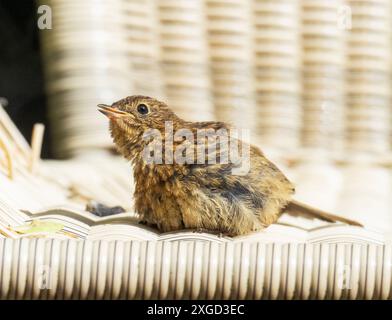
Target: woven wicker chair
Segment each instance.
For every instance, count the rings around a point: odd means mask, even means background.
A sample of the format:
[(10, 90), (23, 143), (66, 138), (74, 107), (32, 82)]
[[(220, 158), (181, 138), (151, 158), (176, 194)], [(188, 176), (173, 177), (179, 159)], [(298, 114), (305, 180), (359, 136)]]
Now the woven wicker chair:
[[(275, 225), (252, 237), (220, 240), (212, 236), (181, 233), (160, 236), (131, 225), (94, 224), (93, 219), (84, 217), (87, 241), (65, 240), (0, 240), (0, 256), (6, 257), (0, 267), (0, 297), (65, 298), (273, 298), (390, 299), (392, 294), (392, 247), (389, 243), (392, 232), (390, 159), (391, 101), (392, 4), (390, 0), (191, 0), (46, 0), (37, 2), (50, 6), (53, 16), (53, 29), (42, 31), (42, 46), (54, 146), (58, 156), (88, 159), (87, 167), (77, 163), (87, 175), (95, 175), (93, 166), (88, 170), (96, 151), (111, 147), (106, 121), (96, 113), (97, 103), (110, 103), (127, 95), (144, 94), (163, 99), (187, 120), (223, 120), (251, 130), (253, 141), (284, 169), (297, 186), (298, 198), (320, 207), (363, 222), (365, 229), (337, 226), (285, 234)], [(42, 260), (50, 264), (58, 276), (52, 284), (54, 289), (42, 295), (35, 271), (21, 272), (25, 266), (42, 264)], [(15, 209), (9, 199), (0, 195), (0, 214), (8, 225), (16, 225), (27, 219), (27, 215)], [(52, 163), (56, 175), (70, 179), (78, 174), (60, 164)], [(33, 200), (30, 194), (21, 194), (35, 205), (50, 202), (47, 196)], [(0, 237), (13, 236), (12, 232), (0, 224)], [(349, 285), (342, 284), (341, 277), (348, 269), (350, 273)], [(11, 144), (1, 143), (5, 154), (14, 152)], [(56, 212), (36, 213), (40, 217), (60, 215)], [(85, 119), (93, 123), (86, 131)], [(120, 199), (129, 199), (125, 191)], [(30, 190), (36, 186), (26, 183)]]

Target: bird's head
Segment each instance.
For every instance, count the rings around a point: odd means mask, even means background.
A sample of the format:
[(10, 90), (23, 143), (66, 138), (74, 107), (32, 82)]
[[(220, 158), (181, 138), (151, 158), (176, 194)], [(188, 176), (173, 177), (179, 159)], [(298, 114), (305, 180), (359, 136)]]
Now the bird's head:
[(164, 136), (165, 128), (165, 123), (170, 122), (175, 128), (184, 122), (172, 112), (166, 104), (153, 98), (145, 96), (136, 95), (130, 96), (116, 102), (111, 105), (98, 104), (98, 110), (110, 119), (110, 130), (113, 138), (120, 152), (127, 157), (127, 153), (134, 148), (144, 148), (143, 134), (152, 130), (159, 130)]

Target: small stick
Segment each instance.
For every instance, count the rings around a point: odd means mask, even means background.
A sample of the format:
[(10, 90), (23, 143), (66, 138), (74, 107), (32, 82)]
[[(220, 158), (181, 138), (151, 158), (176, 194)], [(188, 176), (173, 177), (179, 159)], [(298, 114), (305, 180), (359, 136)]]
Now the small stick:
[(35, 173), (37, 169), (37, 166), (40, 160), (40, 158), (42, 147), (44, 133), (45, 127), (43, 124), (38, 123), (34, 125), (32, 134), (31, 149), (31, 153), (30, 166), (29, 168), (31, 173)]
[(17, 128), (9, 116), (5, 111), (3, 107), (0, 104), (0, 126), (3, 126), (5, 130), (14, 142), (22, 154), (27, 158), (30, 153), (30, 147), (29, 145), (23, 136)]
[[(9, 229), (4, 227), (1, 224), (0, 227), (0, 235), (5, 236), (3, 237), (8, 238), (17, 239), (18, 237), (18, 235), (14, 232), (10, 230)], [(0, 238), (1, 240), (1, 236)]]
[(9, 179), (13, 179), (13, 167), (12, 160), (10, 154), (10, 153), (4, 142), (0, 139), (0, 149), (2, 149), (5, 155), (7, 163), (8, 169), (8, 177)]

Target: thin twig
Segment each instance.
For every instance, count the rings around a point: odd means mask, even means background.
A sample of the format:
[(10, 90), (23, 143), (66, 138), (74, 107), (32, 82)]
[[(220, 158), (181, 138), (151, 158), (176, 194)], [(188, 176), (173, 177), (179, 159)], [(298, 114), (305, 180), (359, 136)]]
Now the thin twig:
[(45, 125), (38, 123), (34, 125), (32, 134), (31, 151), (31, 157), (29, 165), (30, 172), (33, 174), (36, 173), (37, 167), (40, 160), (41, 153), (42, 149), (43, 138), (45, 129)]
[(28, 143), (5, 111), (3, 107), (0, 104), (0, 126), (4, 127), (5, 131), (11, 138), (21, 153), (23, 154), (27, 161), (31, 151)]
[(12, 159), (9, 151), (5, 143), (0, 138), (0, 149), (3, 150), (7, 163), (8, 173), (8, 177), (9, 179), (13, 179), (13, 168)]

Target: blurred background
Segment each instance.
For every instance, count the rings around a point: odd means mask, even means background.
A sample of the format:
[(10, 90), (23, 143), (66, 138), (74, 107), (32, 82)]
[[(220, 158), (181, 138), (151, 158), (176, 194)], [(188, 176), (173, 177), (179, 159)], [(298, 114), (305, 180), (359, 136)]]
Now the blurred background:
[(7, 111), (28, 140), (33, 122), (44, 122), (47, 126), (44, 147), (44, 158), (70, 158), (112, 147), (107, 120), (95, 111), (98, 103), (111, 103), (128, 95), (141, 94), (163, 99), (180, 115), (187, 120), (224, 120), (251, 131), (252, 142), (258, 145), (295, 181), (299, 198), (317, 206), (355, 218), (377, 228), (392, 231), (391, 129), (392, 1), (386, 0), (92, 0), (0, 1), (0, 37), (2, 48), (0, 55), (0, 95), (7, 104)]
[[(42, 122), (49, 126), (49, 122), (46, 115), (47, 106), (40, 52), (39, 35), (39, 30), (37, 27), (37, 9), (34, 1), (28, 1), (18, 0), (14, 1), (0, 0), (0, 42), (2, 46), (0, 53), (0, 98), (3, 106), (6, 105), (8, 113), (27, 139), (30, 141), (32, 128), (35, 122)], [(45, 142), (43, 153), (46, 158), (52, 156), (49, 130), (45, 135), (46, 144)]]

